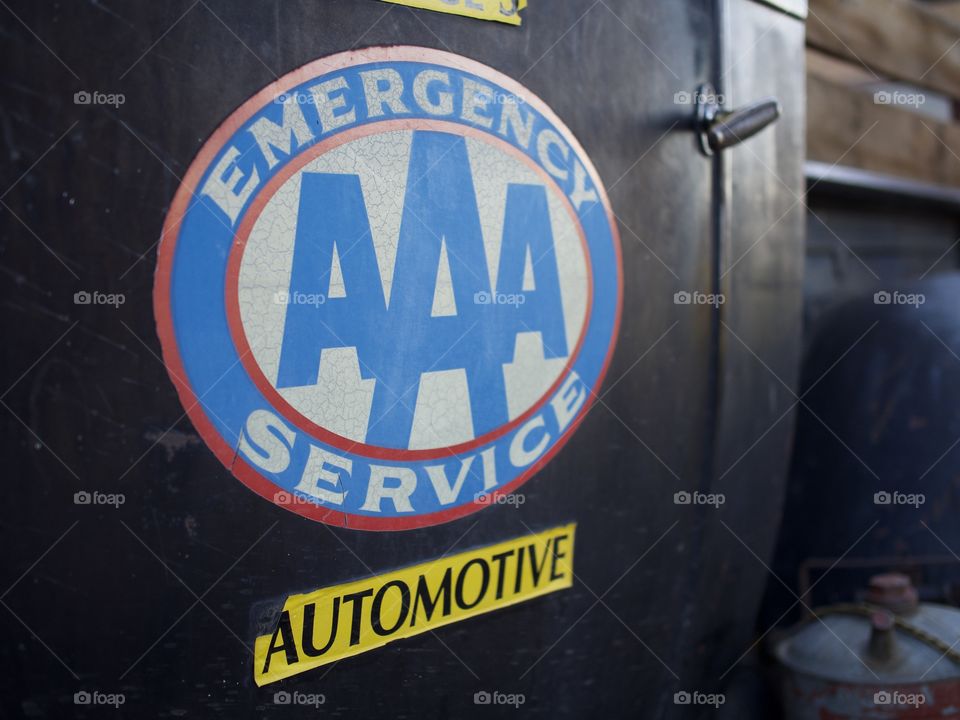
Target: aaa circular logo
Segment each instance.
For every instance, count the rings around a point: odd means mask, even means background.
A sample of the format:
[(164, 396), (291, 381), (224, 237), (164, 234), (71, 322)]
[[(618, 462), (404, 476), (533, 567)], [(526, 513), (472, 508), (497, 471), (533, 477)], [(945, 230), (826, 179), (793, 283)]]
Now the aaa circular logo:
[(324, 522), (363, 529), (390, 530), (438, 524), (498, 502), (544, 465), (573, 433), (602, 381), (618, 330), (622, 285), (619, 239), (603, 186), (582, 148), (548, 107), (516, 82), (467, 58), (424, 48), (396, 47), (354, 51), (318, 60), (284, 77), (254, 96), (224, 122), (195, 158), (169, 210), (159, 251), (154, 303), (165, 363), (195, 427), (223, 464), (252, 490), (294, 512)]

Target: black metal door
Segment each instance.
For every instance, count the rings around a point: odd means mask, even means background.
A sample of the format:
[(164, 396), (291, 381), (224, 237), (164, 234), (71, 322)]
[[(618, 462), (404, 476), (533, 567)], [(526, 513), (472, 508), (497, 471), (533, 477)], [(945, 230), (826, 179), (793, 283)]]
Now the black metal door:
[[(522, 712), (534, 716), (672, 717), (704, 709), (674, 707), (675, 690), (722, 690), (719, 663), (699, 648), (706, 637), (722, 637), (731, 663), (748, 645), (754, 605), (716, 604), (713, 592), (729, 570), (756, 592), (766, 571), (727, 541), (721, 578), (706, 583), (712, 544), (725, 536), (711, 510), (675, 504), (676, 491), (727, 491), (724, 515), (732, 528), (759, 521), (756, 551), (767, 554), (779, 504), (787, 426), (777, 427), (757, 450), (773, 491), (758, 500), (715, 484), (715, 441), (737, 445), (723, 456), (734, 460), (764, 430), (764, 422), (739, 424), (744, 416), (777, 418), (783, 408), (752, 405), (776, 381), (766, 376), (745, 390), (736, 374), (720, 378), (721, 317), (711, 305), (676, 305), (675, 293), (719, 290), (723, 166), (697, 152), (687, 95), (705, 81), (720, 81), (719, 12), (710, 0), (530, 3), (520, 29), (365, 0), (200, 3), (66, 4), (19, 2), (5, 9), (3, 136), (7, 151), (0, 216), (5, 284), (3, 378), (5, 457), (2, 681), (4, 716), (85, 716), (105, 710), (73, 704), (78, 690), (124, 694), (117, 716), (144, 717), (296, 717), (316, 710), (274, 704), (277, 689), (324, 694), (324, 714), (359, 717), (482, 716), (497, 710), (473, 704), (478, 690), (524, 694)], [(357, 47), (399, 43), (447, 50), (484, 63), (519, 81), (546, 101), (583, 144), (607, 187), (621, 234), (624, 270), (623, 317), (616, 352), (598, 401), (560, 454), (524, 486), (523, 507), (500, 506), (436, 527), (398, 533), (346, 531), (296, 516), (251, 493), (216, 461), (186, 418), (159, 355), (151, 302), (157, 240), (174, 191), (202, 143), (228, 114), (274, 78), (319, 57)], [(574, 588), (425, 634), (262, 689), (253, 684), (251, 646), (266, 606), (289, 594), (357, 578), (571, 521), (578, 522)], [(742, 266), (723, 281), (766, 291), (749, 291), (729, 326), (761, 343), (773, 327), (786, 336), (776, 368), (792, 383), (791, 353), (797, 329), (745, 302), (781, 301), (793, 323), (796, 259), (788, 248), (777, 258)], [(74, 492), (123, 493), (121, 506), (77, 506)], [(123, 93), (122, 106), (76, 105), (74, 92)], [(75, 292), (122, 293), (119, 307), (74, 304)], [(793, 43), (801, 23), (774, 10), (763, 9)], [(753, 149), (769, 158), (800, 153), (792, 139)], [(799, 89), (790, 87), (790, 139), (800, 126)], [(786, 245), (799, 242), (799, 228), (788, 223), (776, 235)], [(733, 206), (732, 223), (756, 213), (749, 205)], [(721, 382), (726, 396), (747, 393), (737, 404), (719, 406)]]

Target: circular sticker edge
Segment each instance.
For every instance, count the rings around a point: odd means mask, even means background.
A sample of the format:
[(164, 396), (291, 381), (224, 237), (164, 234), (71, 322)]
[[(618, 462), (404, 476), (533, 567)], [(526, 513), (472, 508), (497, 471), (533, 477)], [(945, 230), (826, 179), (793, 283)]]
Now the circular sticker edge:
[[(326, 524), (365, 530), (388, 531), (416, 529), (440, 524), (464, 517), (494, 504), (497, 497), (509, 494), (542, 469), (566, 444), (575, 433), (593, 405), (613, 358), (619, 334), (623, 300), (623, 268), (620, 235), (606, 190), (591, 159), (570, 129), (540, 97), (514, 79), (483, 63), (446, 51), (417, 46), (397, 45), (371, 47), (337, 53), (311, 61), (287, 73), (257, 91), (222, 121), (193, 157), (167, 211), (158, 246), (153, 292), (154, 314), (163, 362), (186, 415), (208, 447), (227, 470), (255, 493), (283, 509)], [(181, 224), (211, 163), (226, 143), (247, 121), (267, 104), (290, 88), (326, 74), (358, 65), (384, 61), (433, 63), (470, 73), (495, 83), (532, 105), (566, 141), (593, 183), (605, 213), (616, 266), (616, 287), (615, 308), (609, 343), (600, 369), (580, 410), (556, 441), (543, 455), (511, 481), (489, 493), (485, 502), (474, 500), (443, 510), (406, 516), (376, 517), (350, 513), (313, 503), (277, 504), (275, 495), (285, 490), (258, 472), (241, 457), (238, 450), (228, 445), (207, 415), (189, 380), (179, 352), (170, 304), (170, 290)], [(583, 333), (584, 339), (590, 320), (588, 315)]]

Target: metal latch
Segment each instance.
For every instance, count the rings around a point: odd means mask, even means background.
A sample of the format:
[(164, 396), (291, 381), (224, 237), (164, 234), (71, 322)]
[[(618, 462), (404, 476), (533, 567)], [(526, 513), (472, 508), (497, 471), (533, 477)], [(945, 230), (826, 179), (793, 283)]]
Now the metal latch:
[(730, 111), (723, 110), (712, 85), (704, 84), (699, 87), (696, 96), (695, 110), (696, 114), (695, 123), (702, 152), (708, 156), (740, 143), (756, 134), (779, 118), (783, 110), (777, 98), (766, 98), (737, 109)]

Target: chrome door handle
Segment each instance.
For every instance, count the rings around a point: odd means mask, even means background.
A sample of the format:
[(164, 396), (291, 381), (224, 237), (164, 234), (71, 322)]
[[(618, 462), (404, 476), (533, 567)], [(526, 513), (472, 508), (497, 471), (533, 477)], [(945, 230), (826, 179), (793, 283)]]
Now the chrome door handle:
[(756, 134), (778, 119), (783, 111), (777, 98), (766, 98), (731, 111), (724, 111), (717, 101), (717, 96), (711, 85), (702, 85), (697, 91), (695, 108), (696, 112), (695, 122), (701, 149), (708, 156), (740, 143)]

